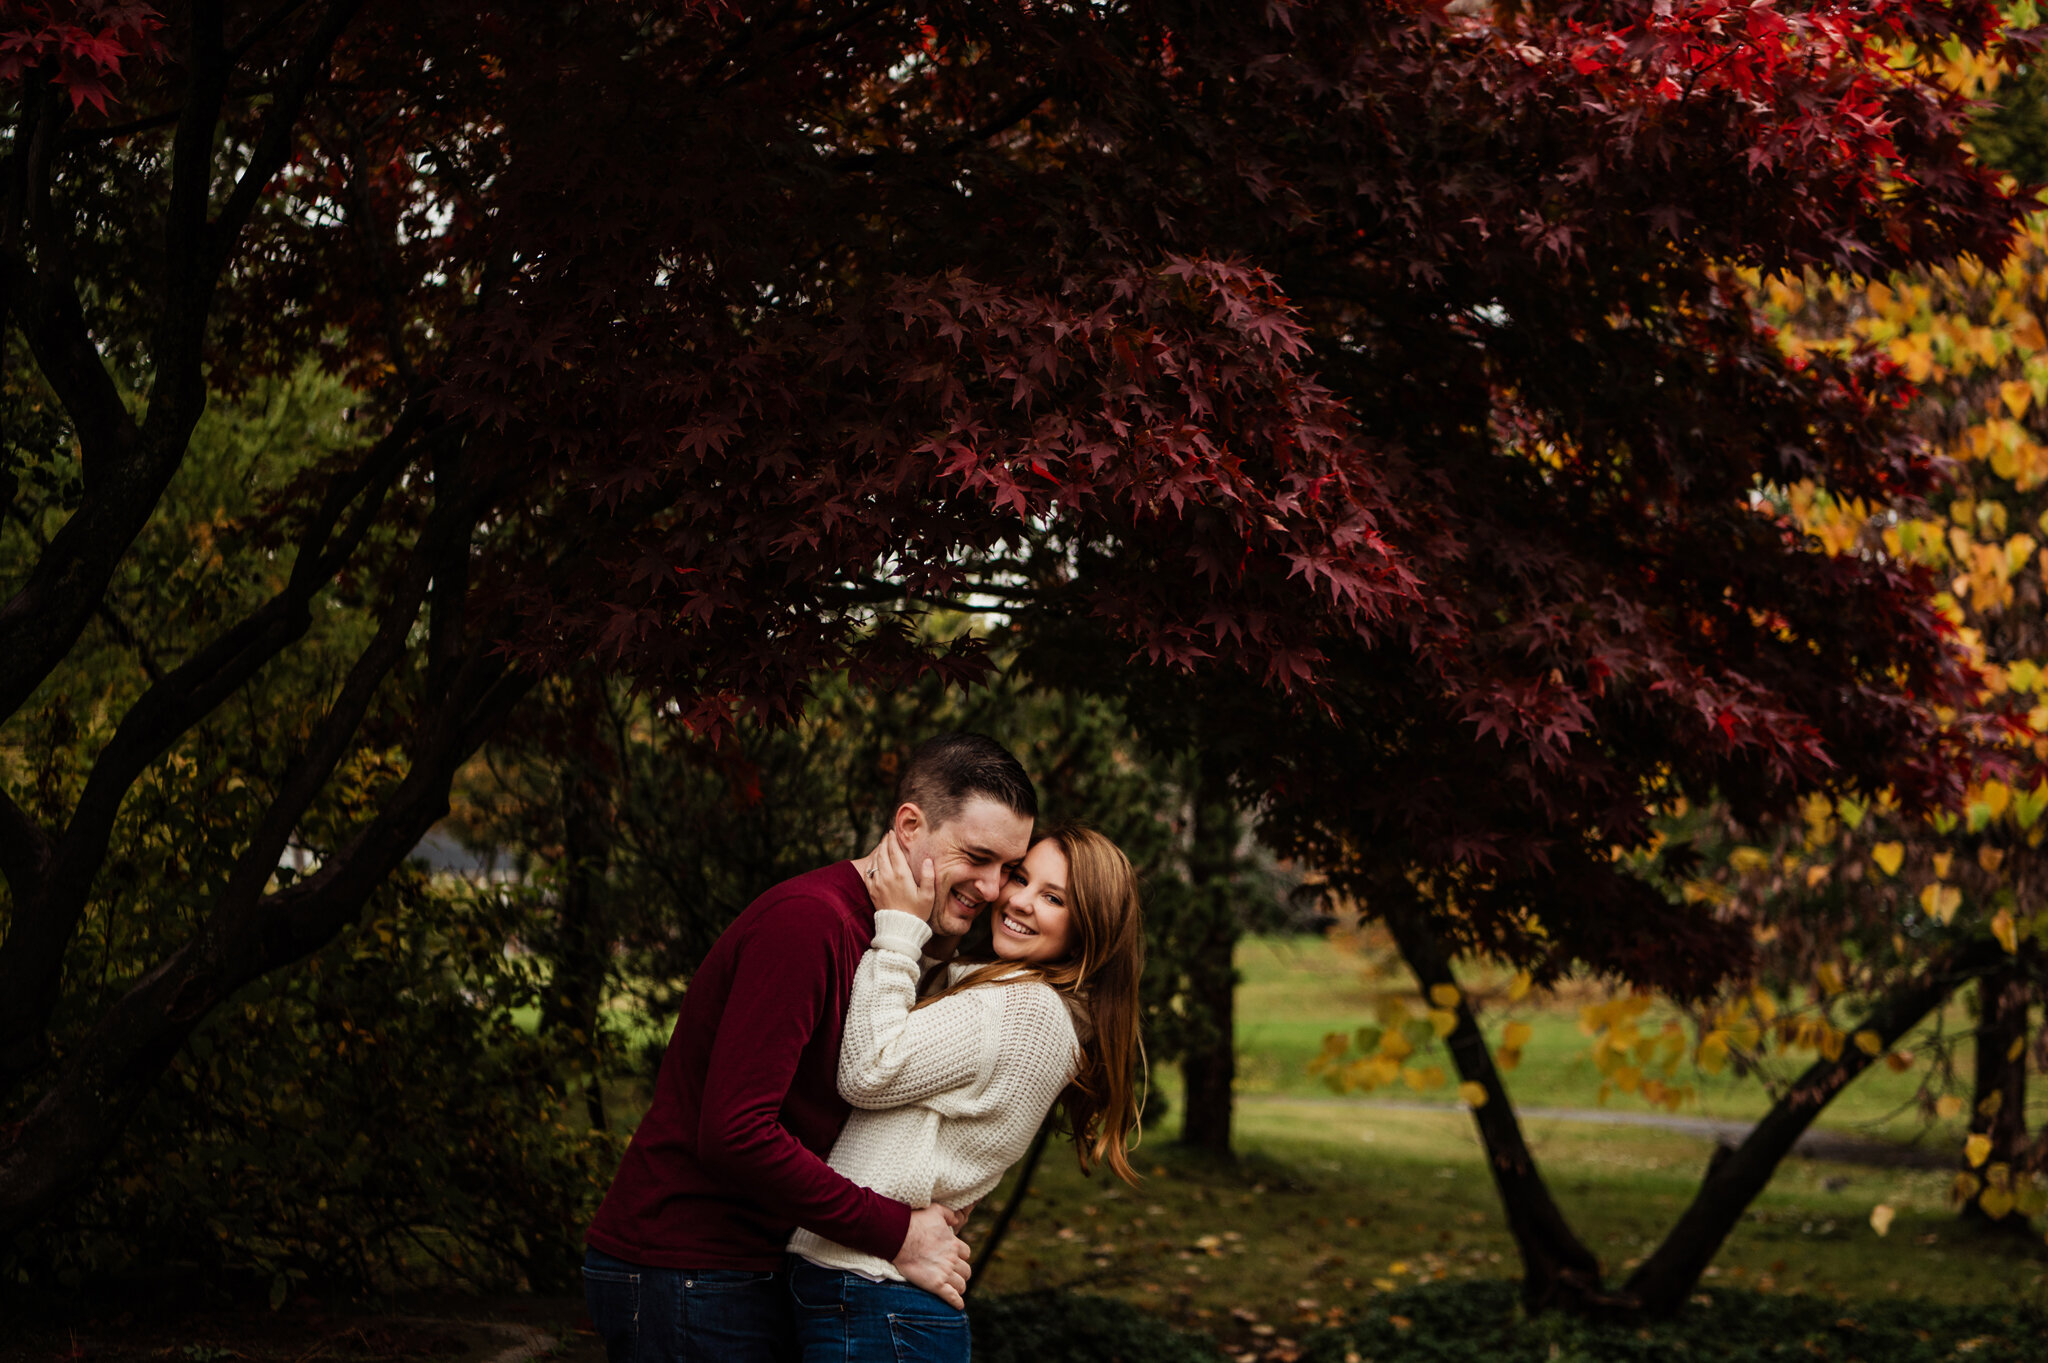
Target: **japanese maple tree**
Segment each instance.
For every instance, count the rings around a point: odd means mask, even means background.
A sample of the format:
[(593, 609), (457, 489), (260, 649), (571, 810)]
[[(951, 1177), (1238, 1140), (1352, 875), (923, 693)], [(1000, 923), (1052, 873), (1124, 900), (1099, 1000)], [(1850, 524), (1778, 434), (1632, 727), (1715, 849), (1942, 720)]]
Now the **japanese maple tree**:
[[(629, 674), (681, 722), (714, 732), (736, 711), (791, 716), (816, 673), (971, 675), (973, 650), (926, 650), (900, 616), (926, 602), (1002, 601), (1064, 667), (1107, 686), (1143, 676), (1165, 724), (1196, 725), (1305, 852), (1435, 934), (1700, 988), (1740, 959), (1740, 941), (1616, 876), (1604, 849), (1642, 836), (1646, 782), (1708, 783), (1755, 803), (1831, 771), (1885, 770), (1910, 795), (1959, 779), (1920, 717), (1963, 673), (1911, 571), (1821, 555), (1752, 497), (1759, 480), (1908, 496), (1928, 478), (1885, 363), (1859, 354), (1791, 367), (1752, 314), (1733, 265), (1880, 267), (2001, 249), (2017, 205), (1959, 149), (1960, 101), (1886, 58), (1903, 41), (1997, 42), (1988, 3), (1573, 5), (1452, 16), (1442, 5), (590, 4), (329, 3), (16, 6), (0, 23), (6, 119), (0, 289), (10, 400), (36, 438), (9, 445), (29, 534), (0, 612), (0, 716), (32, 717), (53, 692), (182, 460), (209, 398), (317, 363), (356, 387), (363, 441), (269, 492), (269, 513), (238, 526), (276, 565), (262, 597), (234, 619), (141, 621), (178, 641), (107, 691), (108, 735), (74, 788), (20, 786), (1, 807), (0, 1230), (26, 1223), (78, 1184), (198, 1017), (339, 934), (445, 807), (453, 773), (548, 672), (589, 657)], [(69, 954), (130, 789), (341, 606), (367, 613), (348, 662), (233, 774), (264, 794), (228, 855), (202, 867), (210, 909), (108, 1008), (56, 1036)], [(341, 770), (381, 772), (375, 800), (334, 804)], [(286, 884), (279, 855), (310, 840), (318, 868)]]

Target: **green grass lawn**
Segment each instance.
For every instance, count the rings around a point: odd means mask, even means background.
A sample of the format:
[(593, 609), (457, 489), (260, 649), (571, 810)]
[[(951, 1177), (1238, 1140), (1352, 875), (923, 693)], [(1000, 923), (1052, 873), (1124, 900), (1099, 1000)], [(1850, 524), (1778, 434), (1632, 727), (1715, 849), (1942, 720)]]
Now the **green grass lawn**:
[[(1239, 1346), (1278, 1349), (1314, 1324), (1344, 1323), (1396, 1288), (1430, 1280), (1515, 1276), (1518, 1267), (1469, 1118), (1459, 1111), (1429, 1112), (1249, 1095), (1238, 1109), (1239, 1168), (1228, 1169), (1186, 1156), (1156, 1135), (1143, 1152), (1144, 1186), (1134, 1191), (1101, 1174), (1083, 1179), (1063, 1143), (1050, 1148), (1009, 1237), (978, 1287), (998, 1293), (1058, 1285), (1118, 1297)], [(1987, 1238), (1963, 1229), (1946, 1208), (1946, 1174), (1793, 1160), (1754, 1206), (1701, 1285), (1708, 1295), (1721, 1285), (1840, 1299), (1903, 1296), (1969, 1304), (2048, 1303), (2048, 1266), (2039, 1239)], [(1682, 1134), (1539, 1119), (1528, 1123), (1532, 1143), (1561, 1205), (1611, 1275), (1622, 1273), (1653, 1246), (1692, 1195), (1712, 1143)], [(1870, 1229), (1869, 1211), (1882, 1201), (1899, 1213), (1885, 1238)], [(1006, 1179), (968, 1231), (985, 1226), (1012, 1186)]]
[[(1330, 1032), (1348, 1033), (1374, 1019), (1374, 1001), (1385, 991), (1412, 993), (1412, 982), (1387, 970), (1381, 957), (1339, 949), (1318, 937), (1255, 937), (1241, 944), (1237, 959), (1242, 981), (1237, 997), (1240, 1091), (1247, 1096), (1329, 1094), (1330, 1088), (1307, 1068)], [(1478, 987), (1481, 1022), (1490, 1038), (1498, 1041), (1502, 1026), (1512, 1018), (1533, 1028), (1519, 1066), (1502, 1077), (1518, 1107), (1598, 1108), (1602, 1077), (1590, 1058), (1591, 1041), (1579, 1026), (1580, 998), (1554, 999), (1539, 993), (1511, 1005), (1494, 990)], [(1914, 1105), (1924, 1075), (1921, 1066), (1900, 1074), (1875, 1065), (1821, 1115), (1819, 1126), (1870, 1135), (1958, 1146), (1965, 1129), (1962, 1121), (1929, 1121)], [(1768, 1108), (1772, 1099), (1757, 1078), (1704, 1074), (1682, 1060), (1675, 1082), (1692, 1084), (1697, 1094), (1680, 1112), (1709, 1118), (1754, 1119)], [(1905, 1049), (1925, 1053), (1929, 1035), (1937, 1024), (1950, 1038), (1955, 1069), (1966, 1095), (1971, 1052), (1967, 1014), (1959, 1002), (1944, 1017), (1907, 1039)], [(1447, 1089), (1421, 1094), (1402, 1087), (1377, 1096), (1455, 1104), (1455, 1095)], [(1639, 1097), (1614, 1093), (1604, 1103), (1617, 1111), (1659, 1111)], [(1641, 1029), (1651, 1033), (1673, 1014), (1669, 1009), (1649, 1012)], [(1784, 1066), (1793, 1075), (1807, 1057)], [(1449, 1069), (1441, 1051), (1434, 1059)]]

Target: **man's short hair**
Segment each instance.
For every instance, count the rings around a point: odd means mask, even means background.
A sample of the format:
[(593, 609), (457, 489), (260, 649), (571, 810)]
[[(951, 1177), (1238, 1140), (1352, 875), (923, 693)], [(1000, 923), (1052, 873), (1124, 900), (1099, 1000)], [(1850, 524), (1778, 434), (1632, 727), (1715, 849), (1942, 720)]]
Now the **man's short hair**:
[(956, 816), (967, 801), (976, 796), (988, 797), (1015, 813), (1035, 820), (1039, 811), (1034, 787), (1018, 759), (996, 741), (980, 733), (951, 733), (927, 739), (914, 750), (897, 784), (896, 805), (915, 803), (934, 828)]

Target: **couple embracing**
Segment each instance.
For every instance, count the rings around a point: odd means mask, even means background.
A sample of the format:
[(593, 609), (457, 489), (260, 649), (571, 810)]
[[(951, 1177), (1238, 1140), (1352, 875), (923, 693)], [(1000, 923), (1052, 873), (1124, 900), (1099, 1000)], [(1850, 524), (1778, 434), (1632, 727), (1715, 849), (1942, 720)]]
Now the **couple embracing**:
[[(1069, 824), (1032, 836), (1038, 802), (1022, 765), (993, 739), (962, 733), (924, 742), (903, 769), (889, 830), (869, 855), (805, 873), (765, 892), (722, 934), (691, 981), (649, 1107), (587, 1236), (586, 1299), (611, 1363), (957, 1363), (970, 1357), (963, 1297), (971, 1262), (958, 1232), (971, 1208), (1023, 1154), (1055, 1101), (1061, 1105), (1084, 1168), (1099, 1162), (1131, 1181), (1125, 1142), (1134, 1129), (1142, 936), (1135, 876), (1124, 854), (1098, 832)], [(957, 948), (984, 908), (991, 912), (990, 947), (968, 960)]]

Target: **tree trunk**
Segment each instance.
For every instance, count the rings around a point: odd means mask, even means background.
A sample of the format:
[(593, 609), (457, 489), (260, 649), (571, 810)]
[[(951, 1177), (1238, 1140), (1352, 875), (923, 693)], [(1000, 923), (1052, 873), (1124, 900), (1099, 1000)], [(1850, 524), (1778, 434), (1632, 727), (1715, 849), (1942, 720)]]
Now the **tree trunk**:
[(1234, 1035), (1235, 947), (1241, 932), (1233, 880), (1240, 829), (1224, 766), (1203, 756), (1195, 797), (1194, 824), (1188, 860), (1194, 891), (1185, 941), (1185, 1002), (1188, 1030), (1181, 1065), (1185, 1086), (1181, 1144), (1223, 1158), (1231, 1156), (1235, 1066)]
[[(1460, 1079), (1483, 1087), (1487, 1097), (1472, 1114), (1488, 1158), (1489, 1166), (1523, 1265), (1522, 1299), (1530, 1313), (1560, 1308), (1584, 1315), (1612, 1302), (1602, 1289), (1601, 1269), (1596, 1256), (1578, 1239), (1550, 1194), (1532, 1156), (1476, 1018), (1460, 990), (1456, 1026), (1445, 1040)], [(1447, 954), (1419, 910), (1395, 910), (1384, 915), (1401, 955), (1427, 994), (1435, 985), (1457, 986)]]
[[(1834, 1060), (1820, 1060), (1809, 1067), (1735, 1149), (1711, 1162), (1691, 1204), (1652, 1255), (1631, 1276), (1623, 1290), (1644, 1313), (1660, 1316), (1674, 1315), (1687, 1301), (1702, 1274), (1756, 1196), (1766, 1187), (1779, 1164), (1825, 1106), (1875, 1059), (1852, 1043)], [(2003, 957), (1999, 946), (1987, 941), (1970, 946), (1940, 970), (1881, 999), (1858, 1030), (1876, 1032), (1886, 1052), (1967, 979)]]
[(601, 779), (581, 762), (570, 762), (562, 780), (564, 842), (560, 894), (552, 950), (552, 974), (542, 1013), (542, 1031), (568, 1042), (574, 1068), (581, 1071), (587, 1115), (593, 1130), (607, 1130), (600, 1073), (600, 1015), (604, 988), (609, 972), (609, 939), (604, 927), (602, 898), (612, 849)]
[(1017, 1169), (1017, 1181), (973, 1259), (969, 1281), (963, 1295), (970, 1294), (993, 1262), (1014, 1217), (1031, 1190), (1031, 1181), (1054, 1129), (1054, 1119), (1048, 1113)]
[(1977, 978), (1978, 1001), (1970, 1132), (1987, 1136), (1991, 1143), (1989, 1155), (1980, 1165), (1970, 1165), (1965, 1157), (1962, 1170), (1981, 1181), (1978, 1191), (1964, 1200), (1959, 1214), (1966, 1223), (2027, 1232), (2029, 1219), (2006, 1209), (1994, 1216), (1982, 1206), (1982, 1196), (1996, 1187), (2010, 1195), (2012, 1175), (2024, 1168), (2029, 1155), (2025, 1112), (2028, 1026), (2031, 991), (2028, 975), (2016, 958), (2009, 958)]

